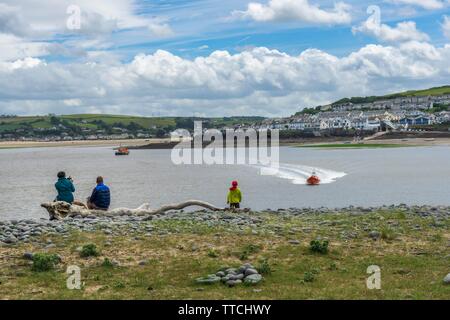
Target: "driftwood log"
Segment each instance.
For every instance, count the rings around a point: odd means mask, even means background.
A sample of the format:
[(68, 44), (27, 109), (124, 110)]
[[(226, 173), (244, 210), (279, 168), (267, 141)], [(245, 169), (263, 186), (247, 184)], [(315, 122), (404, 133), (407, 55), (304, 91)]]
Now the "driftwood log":
[(68, 217), (80, 216), (85, 217), (92, 215), (93, 216), (121, 216), (125, 215), (144, 216), (149, 216), (144, 219), (151, 219), (151, 216), (164, 213), (171, 210), (180, 210), (192, 206), (199, 206), (214, 211), (221, 211), (227, 209), (216, 207), (213, 205), (206, 202), (195, 200), (191, 200), (180, 203), (168, 205), (155, 209), (151, 209), (149, 204), (144, 204), (136, 209), (122, 208), (115, 209), (108, 211), (94, 210), (90, 210), (82, 206), (59, 201), (60, 202), (54, 202), (42, 203), (41, 207), (45, 208), (48, 212), (50, 220), (61, 220)]

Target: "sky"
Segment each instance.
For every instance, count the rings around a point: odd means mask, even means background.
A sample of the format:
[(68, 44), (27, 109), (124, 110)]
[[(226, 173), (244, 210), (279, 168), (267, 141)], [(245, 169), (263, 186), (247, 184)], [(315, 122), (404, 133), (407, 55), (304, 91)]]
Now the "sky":
[(89, 113), (122, 114), (152, 116), (258, 116), (278, 117), (288, 116), (304, 108), (330, 103), (344, 97), (378, 95), (400, 91), (450, 85), (450, 0), (323, 0), (48, 0), (39, 2), (32, 0), (0, 0), (0, 114), (33, 115), (53, 113), (58, 114)]

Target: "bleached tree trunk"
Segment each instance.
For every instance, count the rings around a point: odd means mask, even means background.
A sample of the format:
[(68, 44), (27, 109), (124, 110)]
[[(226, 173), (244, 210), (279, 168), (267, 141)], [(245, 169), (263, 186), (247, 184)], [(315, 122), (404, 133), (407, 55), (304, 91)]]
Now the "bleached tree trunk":
[(149, 204), (144, 204), (138, 208), (134, 209), (124, 208), (120, 208), (108, 211), (96, 210), (90, 210), (85, 207), (74, 204), (70, 204), (65, 202), (54, 202), (42, 203), (41, 206), (47, 210), (51, 219), (61, 220), (68, 217), (73, 217), (79, 215), (86, 217), (91, 215), (98, 216), (123, 216), (123, 215), (150, 216), (143, 220), (151, 219), (151, 216), (164, 213), (171, 210), (180, 210), (190, 206), (199, 206), (214, 211), (226, 210), (205, 202), (196, 200), (189, 200), (182, 203), (167, 205), (157, 209), (151, 209)]

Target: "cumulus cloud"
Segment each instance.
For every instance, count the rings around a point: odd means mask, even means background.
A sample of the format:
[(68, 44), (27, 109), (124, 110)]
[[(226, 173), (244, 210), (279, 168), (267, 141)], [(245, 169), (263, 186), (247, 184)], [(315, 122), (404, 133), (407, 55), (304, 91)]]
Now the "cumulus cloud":
[(426, 41), (430, 40), (429, 36), (425, 33), (418, 30), (415, 22), (411, 21), (397, 23), (396, 27), (391, 27), (385, 24), (380, 24), (378, 25), (370, 23), (367, 21), (358, 27), (352, 28), (353, 33), (363, 33), (374, 37), (381, 41), (386, 42), (394, 42), (417, 41)]
[(297, 21), (315, 24), (325, 24), (330, 25), (349, 24), (352, 19), (350, 12), (351, 6), (342, 2), (337, 2), (332, 9), (323, 9), (318, 5), (309, 3), (309, 0), (270, 0), (267, 4), (263, 4), (256, 2), (249, 3), (246, 11), (235, 11), (231, 14), (235, 17), (245, 19), (249, 19), (262, 22), (273, 21)]
[(351, 28), (354, 34), (359, 33), (367, 34), (374, 37), (383, 42), (393, 42), (391, 43), (410, 41), (429, 41), (430, 39), (428, 35), (418, 30), (415, 21), (410, 21), (400, 22), (394, 27), (381, 23), (381, 17), (380, 8), (376, 6), (370, 6), (367, 11), (371, 16), (364, 22), (360, 26)]
[[(94, 1), (90, 0), (49, 0), (45, 1), (23, 0), (1, 0), (0, 7), (0, 42), (2, 46), (0, 52), (0, 60), (6, 60), (21, 59), (28, 56), (39, 57), (48, 54), (54, 54), (72, 57), (88, 57), (91, 50), (97, 51), (106, 49), (111, 45), (110, 40), (114, 31), (121, 30), (139, 30), (144, 36), (147, 32), (149, 37), (165, 37), (173, 35), (173, 31), (166, 20), (158, 17), (150, 18), (137, 13), (137, 0)], [(74, 37), (64, 37), (69, 34)], [(62, 41), (51, 41), (56, 39)]]
[(409, 42), (395, 46), (369, 45), (344, 57), (338, 57), (317, 49), (309, 49), (296, 56), (261, 47), (235, 54), (224, 51), (216, 51), (207, 56), (189, 60), (161, 50), (151, 54), (142, 54), (135, 57), (131, 62), (111, 65), (106, 63), (81, 63), (65, 64), (53, 62), (45, 63), (38, 59), (0, 63), (0, 107), (2, 112), (24, 114), (48, 113), (101, 112), (172, 115), (206, 115), (210, 116), (250, 114), (272, 116), (287, 115), (297, 111), (300, 106), (312, 106), (328, 102), (347, 96), (379, 94), (399, 90), (446, 84), (450, 76), (450, 45), (438, 47), (422, 42)]
[(428, 10), (432, 10), (443, 9), (450, 2), (443, 0), (445, 1), (439, 0), (391, 0), (389, 1), (398, 4), (404, 4), (418, 6)]
[(0, 33), (9, 34), (17, 36), (23, 36), (31, 34), (31, 27), (21, 13), (20, 8), (3, 3), (0, 3)]
[(450, 17), (448, 16), (444, 16), (444, 20), (442, 25), (442, 29), (445, 36), (449, 39), (450, 39)]

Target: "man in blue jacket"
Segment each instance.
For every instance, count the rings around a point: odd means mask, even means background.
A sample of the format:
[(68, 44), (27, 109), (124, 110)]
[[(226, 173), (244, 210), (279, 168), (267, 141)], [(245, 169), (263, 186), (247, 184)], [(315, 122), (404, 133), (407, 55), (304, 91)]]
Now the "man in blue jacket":
[(57, 174), (58, 180), (55, 184), (55, 187), (58, 193), (57, 198), (56, 196), (56, 201), (63, 201), (71, 204), (75, 201), (74, 200), (73, 192), (75, 192), (75, 188), (72, 181), (71, 177), (67, 178), (66, 177), (66, 173), (62, 171)]
[(99, 176), (96, 181), (97, 185), (94, 189), (91, 196), (88, 198), (87, 205), (89, 209), (94, 210), (102, 210), (106, 211), (109, 209), (111, 196), (110, 195), (110, 190), (103, 182), (103, 177)]

